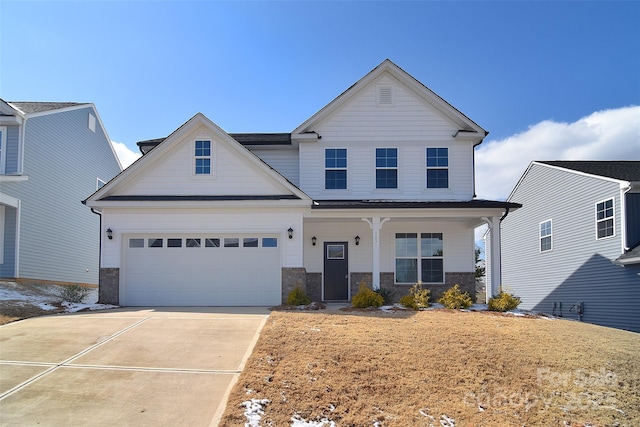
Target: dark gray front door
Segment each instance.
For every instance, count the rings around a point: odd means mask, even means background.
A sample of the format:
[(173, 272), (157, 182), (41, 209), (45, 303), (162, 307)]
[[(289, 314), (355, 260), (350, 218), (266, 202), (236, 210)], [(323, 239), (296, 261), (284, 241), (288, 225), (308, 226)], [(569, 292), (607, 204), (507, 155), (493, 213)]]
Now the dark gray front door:
[(324, 246), (324, 300), (332, 301), (349, 300), (348, 290), (349, 283), (348, 276), (348, 246), (347, 242), (326, 242)]

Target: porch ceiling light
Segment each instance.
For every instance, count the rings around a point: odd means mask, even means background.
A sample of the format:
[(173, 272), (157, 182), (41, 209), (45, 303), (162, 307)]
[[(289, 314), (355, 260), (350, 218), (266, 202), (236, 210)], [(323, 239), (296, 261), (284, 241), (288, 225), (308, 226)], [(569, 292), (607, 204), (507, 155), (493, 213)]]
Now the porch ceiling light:
[(293, 238), (293, 231), (294, 231), (291, 227), (287, 230), (288, 232), (288, 238), (291, 239)]
[(111, 240), (113, 239), (113, 230), (111, 228), (107, 228), (106, 233), (108, 239)]
[(314, 246), (316, 246), (317, 241), (317, 237), (315, 236), (314, 235), (311, 239), (313, 247)]
[(359, 245), (360, 241), (360, 237), (361, 236), (357, 235), (355, 237), (355, 244), (358, 245)]

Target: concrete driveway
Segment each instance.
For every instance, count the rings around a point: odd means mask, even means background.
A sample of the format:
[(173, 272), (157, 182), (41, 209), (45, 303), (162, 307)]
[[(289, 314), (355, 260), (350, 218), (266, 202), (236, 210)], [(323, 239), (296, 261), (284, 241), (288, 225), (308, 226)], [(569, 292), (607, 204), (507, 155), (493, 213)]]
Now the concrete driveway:
[(44, 426), (215, 426), (223, 412), (228, 394), (250, 354), (269, 313), (266, 308), (127, 308), (104, 311), (40, 317), (0, 326), (0, 426), (38, 425)]

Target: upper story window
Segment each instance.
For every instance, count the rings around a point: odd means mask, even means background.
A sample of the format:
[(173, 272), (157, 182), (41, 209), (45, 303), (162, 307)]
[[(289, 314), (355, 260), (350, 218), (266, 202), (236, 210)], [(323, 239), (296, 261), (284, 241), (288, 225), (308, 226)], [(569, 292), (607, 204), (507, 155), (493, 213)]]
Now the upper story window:
[(548, 220), (540, 223), (539, 227), (540, 245), (540, 252), (543, 252), (552, 250), (552, 220)]
[(597, 239), (613, 236), (614, 234), (614, 203), (613, 198), (597, 203), (596, 204), (596, 223)]
[(398, 169), (397, 148), (376, 148), (376, 188), (397, 188), (397, 175)]
[(325, 189), (347, 189), (347, 149), (337, 149), (333, 148), (331, 149), (325, 149)]
[(427, 188), (449, 188), (448, 148), (427, 148), (426, 157), (427, 173)]
[(207, 140), (195, 140), (195, 175), (211, 175), (211, 141)]

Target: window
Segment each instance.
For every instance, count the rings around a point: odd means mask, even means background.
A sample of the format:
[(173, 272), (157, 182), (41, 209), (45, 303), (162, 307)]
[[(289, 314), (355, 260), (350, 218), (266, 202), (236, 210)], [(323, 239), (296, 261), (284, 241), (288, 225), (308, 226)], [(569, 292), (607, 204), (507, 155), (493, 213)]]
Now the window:
[(344, 259), (345, 248), (344, 245), (327, 245), (327, 259), (332, 260), (339, 260)]
[(263, 238), (262, 241), (262, 247), (268, 248), (277, 247), (277, 238)]
[(552, 250), (552, 221), (548, 220), (540, 223), (539, 228), (540, 226), (540, 252), (544, 252)]
[(205, 241), (205, 247), (211, 248), (212, 247), (216, 247), (214, 248), (220, 247), (220, 239), (218, 238), (206, 238)]
[(168, 238), (167, 241), (167, 247), (174, 248), (178, 248), (182, 247), (182, 239), (180, 238)]
[(613, 236), (614, 234), (614, 212), (613, 199), (609, 199), (602, 202), (596, 203), (596, 223), (597, 239)]
[(239, 238), (225, 238), (224, 241), (224, 246), (225, 248), (230, 247), (239, 247)]
[(418, 245), (418, 233), (396, 233), (396, 266), (395, 279), (396, 283), (415, 283), (419, 280), (425, 283), (444, 283), (443, 244), (443, 233), (421, 233)]
[(132, 248), (143, 248), (144, 246), (144, 239), (140, 238), (133, 238), (129, 239), (129, 247)]
[(259, 238), (243, 238), (243, 247), (258, 247)]
[(325, 189), (347, 189), (347, 149), (325, 149)]
[(448, 169), (448, 148), (427, 148), (426, 158), (427, 172), (427, 188), (449, 188)]
[(159, 238), (152, 238), (148, 239), (148, 247), (151, 248), (162, 248), (163, 246), (163, 239)]
[(376, 188), (397, 188), (397, 167), (398, 163), (397, 158), (397, 148), (376, 148)]
[(211, 141), (205, 140), (195, 140), (195, 175), (211, 175)]
[(199, 238), (186, 238), (186, 242), (185, 247), (192, 248), (197, 248), (201, 247), (201, 239)]

